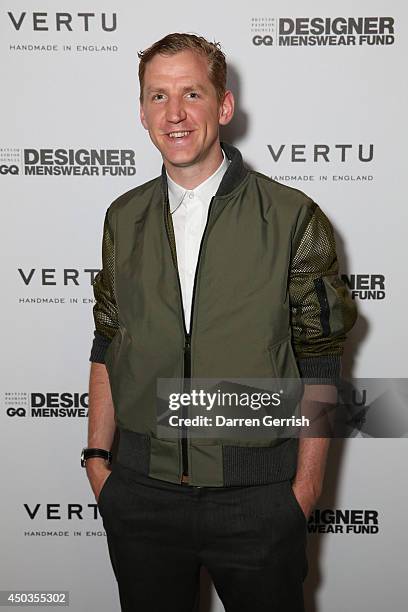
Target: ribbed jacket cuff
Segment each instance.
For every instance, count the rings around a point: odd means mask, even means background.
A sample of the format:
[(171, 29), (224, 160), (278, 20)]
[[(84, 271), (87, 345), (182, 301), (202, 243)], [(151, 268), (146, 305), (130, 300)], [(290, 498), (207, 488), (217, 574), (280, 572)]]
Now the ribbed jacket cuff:
[(335, 381), (339, 379), (341, 366), (341, 355), (325, 355), (323, 356), (303, 358), (298, 359), (298, 366), (301, 377), (309, 379), (318, 379), (313, 381), (313, 384), (319, 384), (319, 379), (324, 379), (323, 383), (327, 384), (328, 379)]
[(90, 356), (89, 361), (94, 362), (101, 363), (105, 364), (105, 354), (108, 347), (111, 341), (111, 340), (96, 331), (94, 333), (94, 337)]

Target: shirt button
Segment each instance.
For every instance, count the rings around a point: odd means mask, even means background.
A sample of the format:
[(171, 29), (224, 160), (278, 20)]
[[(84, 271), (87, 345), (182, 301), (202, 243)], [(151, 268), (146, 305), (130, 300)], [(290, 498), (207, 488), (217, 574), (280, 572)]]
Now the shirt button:
[(189, 199), (193, 199), (194, 197), (194, 193), (189, 193)]

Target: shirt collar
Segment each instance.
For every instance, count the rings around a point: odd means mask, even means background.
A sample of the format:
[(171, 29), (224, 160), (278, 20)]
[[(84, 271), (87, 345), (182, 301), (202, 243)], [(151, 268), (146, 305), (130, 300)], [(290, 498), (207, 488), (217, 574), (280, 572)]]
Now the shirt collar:
[(170, 209), (170, 213), (173, 213), (187, 191), (192, 192), (204, 202), (209, 202), (216, 192), (228, 168), (230, 163), (222, 148), (223, 160), (220, 165), (213, 174), (200, 184), (194, 190), (188, 190), (178, 184), (170, 177), (166, 171), (168, 186)]

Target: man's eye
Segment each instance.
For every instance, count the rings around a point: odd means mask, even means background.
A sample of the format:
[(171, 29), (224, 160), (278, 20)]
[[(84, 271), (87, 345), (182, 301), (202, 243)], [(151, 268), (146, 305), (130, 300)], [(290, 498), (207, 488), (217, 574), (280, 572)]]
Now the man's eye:
[(160, 100), (164, 98), (164, 95), (162, 94), (154, 94), (152, 98), (154, 100)]
[(199, 94), (196, 92), (190, 92), (188, 95), (188, 97), (190, 97), (194, 99), (199, 97)]

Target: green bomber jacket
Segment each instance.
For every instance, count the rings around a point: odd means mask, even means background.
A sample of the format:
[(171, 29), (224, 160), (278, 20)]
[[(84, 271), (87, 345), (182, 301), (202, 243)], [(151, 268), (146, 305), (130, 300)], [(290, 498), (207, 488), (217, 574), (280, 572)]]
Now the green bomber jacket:
[(166, 173), (163, 166), (162, 175), (119, 196), (109, 207), (105, 216), (102, 247), (102, 266), (93, 283), (95, 334), (90, 360), (106, 364), (120, 439), (118, 459), (146, 476), (176, 483), (186, 482), (196, 486), (227, 486), (269, 483), (293, 478), (296, 472), (298, 443), (297, 438), (243, 439), (196, 439), (187, 428), (176, 440), (157, 435), (156, 384), (158, 379), (217, 378), (335, 378), (339, 376), (340, 362), (346, 336), (356, 320), (356, 308), (340, 278), (332, 226), (320, 207), (303, 193), (246, 168), (239, 150), (227, 143), (221, 143), (230, 163), (217, 192), (211, 201), (206, 225), (201, 242), (193, 289), (190, 334), (186, 330), (178, 270), (174, 235), (169, 206)]

